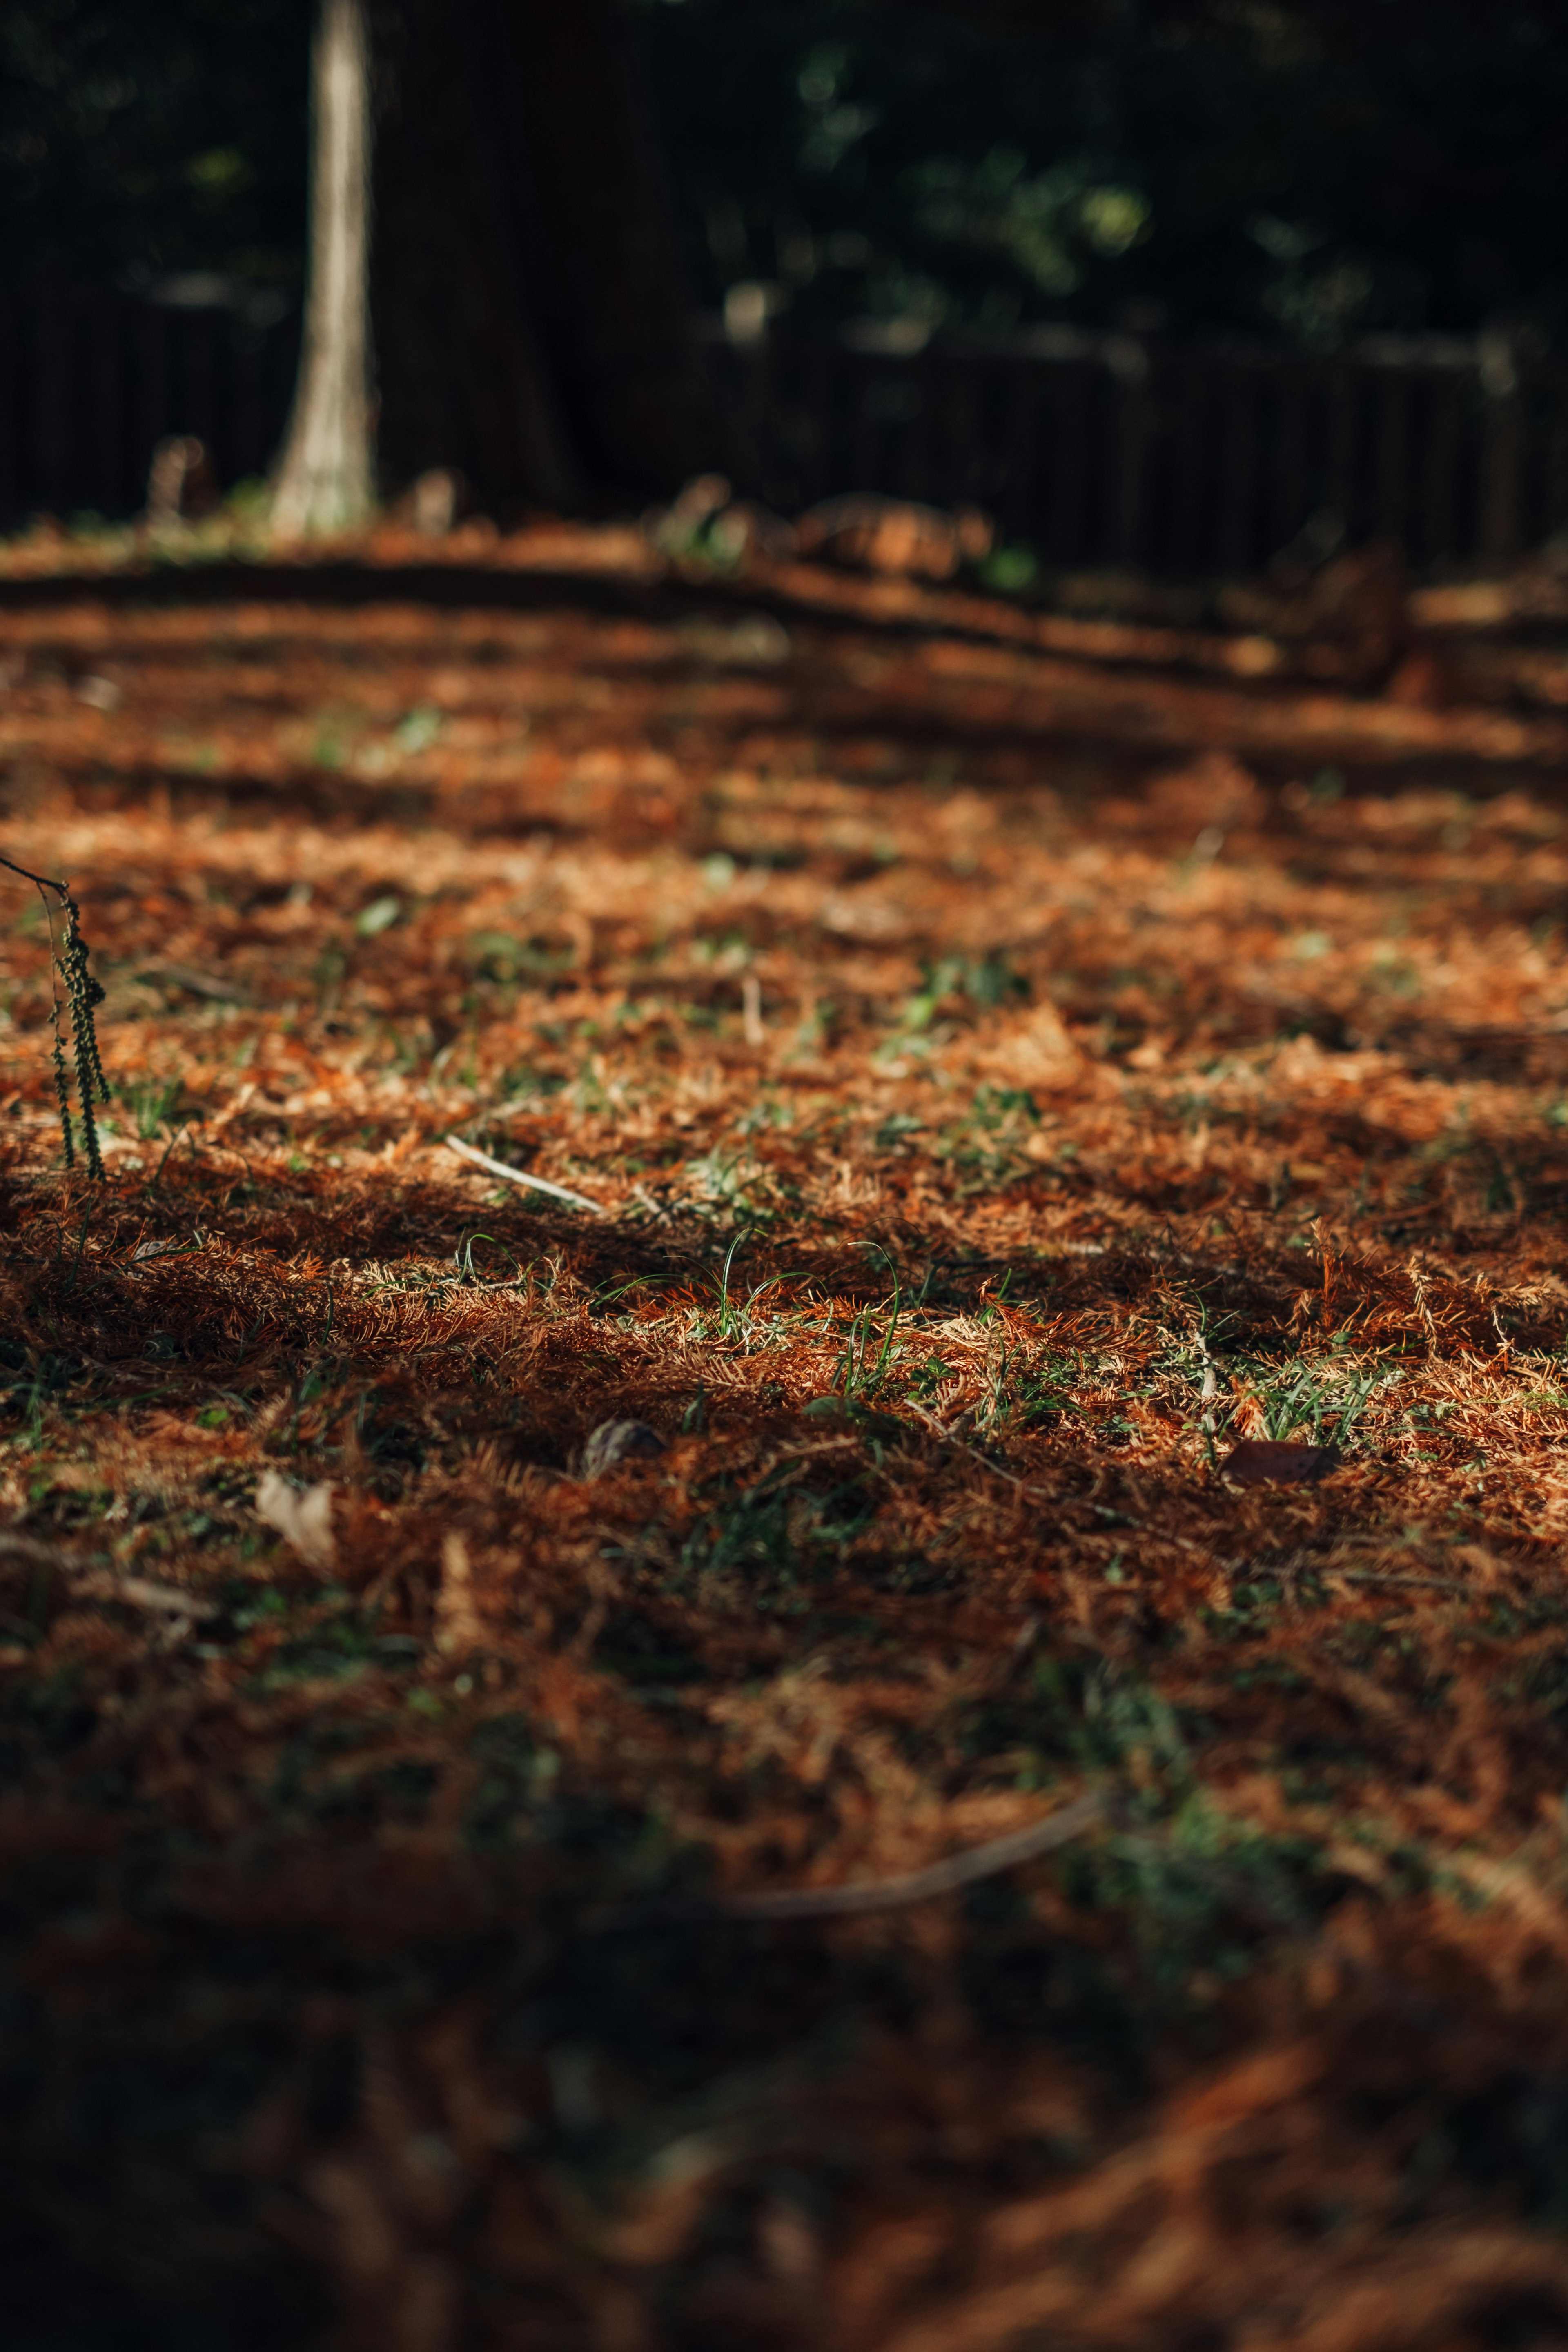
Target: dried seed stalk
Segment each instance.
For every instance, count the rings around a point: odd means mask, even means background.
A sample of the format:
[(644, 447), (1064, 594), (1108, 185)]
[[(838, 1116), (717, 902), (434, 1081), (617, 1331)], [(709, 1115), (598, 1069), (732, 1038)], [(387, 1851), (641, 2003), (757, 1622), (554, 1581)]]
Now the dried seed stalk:
[[(0, 866), (36, 885), (48, 921), (53, 965), (64, 985), (65, 1006), (68, 1013), (83, 1145), (89, 1175), (99, 1181), (104, 1176), (94, 1105), (111, 1097), (102, 1066), (96, 1030), (96, 1010), (106, 992), (89, 968), (89, 949), (81, 931), (79, 908), (64, 882), (39, 876), (0, 856)], [(76, 1146), (70, 1099), (70, 1072), (61, 1022), (61, 1003), (58, 986), (51, 1013), (53, 1074), (61, 1122), (64, 1159), (68, 1171), (76, 1165)], [(58, 940), (48, 893), (52, 891), (64, 918), (63, 938)]]

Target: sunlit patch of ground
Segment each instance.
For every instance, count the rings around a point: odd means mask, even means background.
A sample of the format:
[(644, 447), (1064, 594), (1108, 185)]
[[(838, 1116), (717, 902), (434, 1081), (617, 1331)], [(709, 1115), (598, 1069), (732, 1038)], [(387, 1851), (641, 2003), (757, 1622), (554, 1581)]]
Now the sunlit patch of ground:
[[(0, 2134), (17, 2172), (8, 2243), (29, 2345), (92, 2344), (128, 2298), (170, 2344), (311, 2342), (331, 2290), (356, 2346), (897, 2347), (1558, 2344), (1568, 2335), (1568, 2039), (1565, 2029), (1568, 1037), (1568, 827), (1552, 792), (1248, 769), (1228, 755), (1118, 761), (922, 703), (917, 658), (836, 717), (813, 681), (857, 656), (816, 622), (779, 641), (709, 621), (253, 606), (5, 615), (7, 855), (73, 881), (105, 984), (106, 1187), (59, 1173), (43, 918), (19, 889), (7, 929), (0, 1678), (11, 2067)], [(896, 1874), (1033, 1821), (1092, 1787), (1107, 1815), (1068, 1851), (938, 1904), (839, 1926), (740, 1923), (724, 1895)], [(1217, 1466), (1246, 1436), (1333, 1444), (1342, 1465), (1321, 1485), (1237, 1489)], [(265, 1475), (330, 1488), (330, 1553), (286, 1544), (255, 1503)], [(583, 1442), (607, 1419), (647, 1423), (665, 1450), (585, 1481)], [(490, 1179), (444, 1148), (449, 1134), (600, 1205), (600, 1217)]]

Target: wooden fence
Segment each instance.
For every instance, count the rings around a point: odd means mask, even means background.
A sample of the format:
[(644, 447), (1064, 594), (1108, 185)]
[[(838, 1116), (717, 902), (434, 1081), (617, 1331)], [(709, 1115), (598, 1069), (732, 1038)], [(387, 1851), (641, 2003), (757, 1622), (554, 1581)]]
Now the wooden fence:
[[(1568, 361), (1521, 358), (1505, 341), (1385, 340), (1323, 359), (1241, 344), (1186, 344), (1051, 328), (996, 349), (941, 341), (914, 352), (861, 331), (858, 341), (775, 335), (751, 344), (709, 341), (717, 438), (712, 459), (744, 491), (787, 515), (837, 493), (869, 489), (947, 506), (971, 500), (994, 513), (1005, 539), (1031, 547), (1047, 568), (1124, 565), (1179, 579), (1252, 572), (1316, 520), (1332, 520), (1348, 543), (1396, 541), (1420, 572), (1504, 562), (1568, 530)], [(263, 472), (284, 429), (299, 342), (295, 318), (267, 320), (187, 293), (182, 303), (95, 291), (0, 296), (0, 528), (16, 528), (33, 515), (128, 517), (142, 505), (152, 448), (169, 432), (195, 433), (209, 445), (224, 486)]]
[(1419, 571), (1505, 562), (1568, 529), (1568, 362), (1520, 360), (1507, 343), (1390, 340), (1328, 359), (1242, 345), (1183, 345), (1059, 331), (1003, 351), (935, 343), (913, 356), (801, 339), (712, 349), (727, 437), (724, 467), (745, 490), (786, 514), (844, 489), (875, 490), (944, 505), (970, 500), (994, 512), (1005, 538), (1031, 546), (1047, 567), (1122, 565), (1180, 578), (1254, 572), (1316, 520), (1337, 525), (1348, 544), (1394, 541)]
[(112, 520), (132, 516), (144, 504), (152, 450), (169, 433), (194, 433), (207, 444), (225, 488), (264, 472), (280, 436), (291, 395), (298, 346), (298, 324), (289, 314), (259, 323), (226, 301), (159, 301), (90, 290), (0, 295), (0, 528), (14, 529), (42, 511), (65, 520), (89, 513)]

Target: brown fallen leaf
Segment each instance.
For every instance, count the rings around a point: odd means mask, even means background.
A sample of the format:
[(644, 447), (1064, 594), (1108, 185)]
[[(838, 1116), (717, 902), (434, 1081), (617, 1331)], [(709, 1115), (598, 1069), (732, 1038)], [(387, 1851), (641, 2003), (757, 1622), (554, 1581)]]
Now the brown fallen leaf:
[(1262, 1440), (1247, 1440), (1238, 1443), (1220, 1465), (1223, 1476), (1245, 1486), (1281, 1483), (1316, 1484), (1339, 1466), (1341, 1458), (1335, 1448)]

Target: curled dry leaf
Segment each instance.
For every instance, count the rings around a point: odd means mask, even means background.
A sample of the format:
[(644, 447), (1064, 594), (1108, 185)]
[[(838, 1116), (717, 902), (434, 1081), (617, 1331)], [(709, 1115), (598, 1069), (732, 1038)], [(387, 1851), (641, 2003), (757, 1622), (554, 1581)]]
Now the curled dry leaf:
[(1263, 1440), (1247, 1440), (1238, 1443), (1220, 1465), (1224, 1477), (1246, 1486), (1277, 1483), (1316, 1484), (1340, 1465), (1341, 1456), (1335, 1448)]
[(331, 1527), (331, 1486), (322, 1482), (300, 1489), (274, 1470), (268, 1470), (258, 1484), (255, 1505), (258, 1517), (276, 1530), (307, 1565), (322, 1571), (334, 1566), (337, 1548)]

